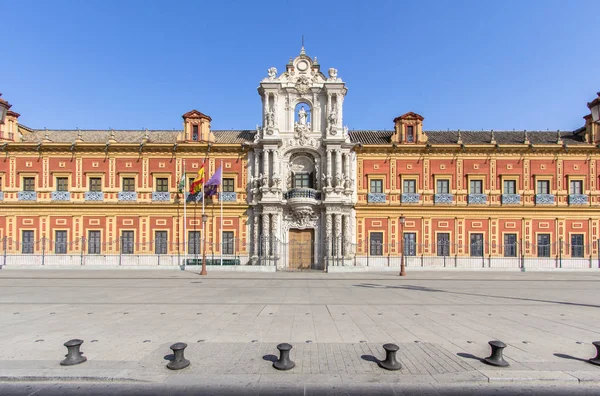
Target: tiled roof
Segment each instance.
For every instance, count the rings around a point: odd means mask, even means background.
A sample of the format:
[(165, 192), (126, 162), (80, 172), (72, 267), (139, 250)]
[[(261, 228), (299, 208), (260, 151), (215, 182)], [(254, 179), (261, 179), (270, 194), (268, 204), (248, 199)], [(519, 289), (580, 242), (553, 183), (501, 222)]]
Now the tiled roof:
[[(150, 143), (175, 143), (183, 130), (116, 130), (112, 131), (108, 130), (46, 130), (32, 129), (20, 124), (26, 133), (23, 134), (23, 142), (42, 142), (47, 136), (52, 142), (69, 143), (76, 141), (80, 135), (84, 143), (106, 143), (114, 132), (115, 141), (122, 143), (139, 143), (148, 135)], [(349, 135), (352, 142), (368, 145), (387, 145), (391, 143), (392, 130), (351, 130)], [(253, 141), (256, 131), (252, 130), (212, 130), (216, 144), (240, 144), (245, 141), (249, 142)], [(429, 144), (456, 144), (459, 135), (458, 131), (426, 131)], [(493, 135), (490, 131), (460, 131), (462, 141), (465, 145), (478, 144), (489, 144)], [(525, 131), (494, 131), (494, 138), (498, 144), (523, 144), (525, 137)], [(545, 131), (527, 131), (529, 141), (534, 144), (557, 144), (557, 132)], [(573, 132), (560, 132), (562, 141), (569, 145), (586, 144), (580, 128)]]
[[(110, 138), (113, 132), (114, 138), (118, 143), (139, 143), (148, 135), (150, 143), (175, 143), (182, 130), (147, 130), (116, 130), (112, 131), (108, 130), (46, 130), (32, 129), (20, 124), (20, 126), (29, 133), (23, 134), (23, 142), (42, 142), (47, 136), (52, 142), (61, 143), (71, 143), (78, 139), (80, 135), (84, 143), (106, 143)], [(251, 130), (214, 130), (215, 142), (223, 144), (238, 144), (244, 141), (252, 141), (254, 137), (255, 131)]]
[[(385, 145), (390, 143), (392, 134), (395, 132), (391, 130), (383, 131), (372, 131), (354, 130), (349, 132), (351, 141), (356, 143), (359, 142), (365, 145)], [(458, 131), (424, 131), (428, 138), (428, 143), (433, 144), (457, 144), (459, 134)], [(491, 131), (460, 131), (462, 141), (465, 145), (476, 144), (489, 144), (492, 137)], [(525, 139), (525, 131), (494, 131), (494, 138), (498, 144), (523, 144)], [(533, 144), (556, 144), (557, 140), (557, 132), (541, 131), (527, 131), (529, 141)], [(576, 134), (579, 130), (573, 132), (560, 132), (561, 140), (568, 145), (573, 144), (586, 144), (583, 136)]]

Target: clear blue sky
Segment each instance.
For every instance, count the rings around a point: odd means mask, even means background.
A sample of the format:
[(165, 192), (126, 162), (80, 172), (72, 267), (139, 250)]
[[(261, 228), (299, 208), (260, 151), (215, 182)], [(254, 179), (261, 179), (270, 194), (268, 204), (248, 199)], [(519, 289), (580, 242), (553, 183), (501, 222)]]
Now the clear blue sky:
[(317, 56), (323, 70), (335, 66), (349, 88), (345, 104), (344, 123), (351, 129), (391, 129), (393, 118), (411, 110), (425, 116), (424, 129), (529, 129), (572, 130), (582, 125), (587, 103), (600, 88), (600, 0), (412, 1), (325, 1), (321, 3), (293, 1), (112, 1), (0, 0), (3, 47), (0, 66), (0, 92), (22, 116), (19, 121), (34, 128), (168, 129), (181, 128), (181, 114), (194, 108), (211, 116), (213, 129), (253, 129), (260, 121), (261, 101), (255, 89), (271, 65), (282, 71), (289, 58), (299, 54), (301, 34), (305, 34), (305, 46), (309, 57)]

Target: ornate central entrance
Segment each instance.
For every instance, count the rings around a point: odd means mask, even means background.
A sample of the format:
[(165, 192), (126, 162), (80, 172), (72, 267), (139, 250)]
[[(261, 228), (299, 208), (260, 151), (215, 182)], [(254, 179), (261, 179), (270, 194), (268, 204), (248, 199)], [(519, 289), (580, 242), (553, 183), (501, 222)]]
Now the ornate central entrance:
[(313, 230), (309, 230), (289, 229), (289, 269), (296, 270), (306, 270), (311, 269), (314, 259), (313, 253), (314, 251), (313, 247), (314, 235)]

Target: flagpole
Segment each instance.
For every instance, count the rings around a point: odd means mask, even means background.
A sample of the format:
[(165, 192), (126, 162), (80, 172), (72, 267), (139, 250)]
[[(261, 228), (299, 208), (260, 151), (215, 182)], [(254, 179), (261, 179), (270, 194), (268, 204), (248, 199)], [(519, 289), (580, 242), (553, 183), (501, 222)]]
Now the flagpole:
[(221, 249), (221, 260), (220, 264), (222, 267), (223, 263), (223, 195), (223, 160), (221, 160), (220, 167), (221, 171), (220, 178), (220, 186), (221, 194), (219, 195), (220, 203), (220, 229)]
[[(202, 188), (202, 222), (203, 226), (202, 231), (203, 235), (203, 254), (202, 269), (200, 275), (207, 275), (206, 266), (206, 227), (205, 206), (205, 202), (204, 187), (205, 183), (203, 179)], [(204, 175), (203, 178), (205, 177)]]
[(182, 173), (184, 180), (184, 187), (182, 190), (184, 202), (184, 224), (183, 228), (184, 258), (184, 263), (183, 267), (185, 271), (185, 269), (187, 262), (188, 247), (187, 244), (187, 209), (186, 204), (187, 200), (186, 195), (185, 180), (187, 179), (186, 172), (186, 166), (185, 159), (183, 159), (183, 168)]

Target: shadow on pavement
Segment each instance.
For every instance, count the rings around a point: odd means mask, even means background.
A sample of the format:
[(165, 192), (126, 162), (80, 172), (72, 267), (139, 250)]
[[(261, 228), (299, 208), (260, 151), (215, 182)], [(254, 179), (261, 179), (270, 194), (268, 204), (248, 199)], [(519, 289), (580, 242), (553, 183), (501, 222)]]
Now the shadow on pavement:
[(362, 355), (361, 358), (366, 361), (377, 363), (379, 362), (379, 359), (372, 355)]
[(553, 355), (560, 358), (575, 360), (584, 362), (588, 362), (588, 359), (586, 359), (580, 358), (565, 354), (559, 353), (554, 353)]
[(273, 362), (273, 363), (277, 361), (278, 361), (278, 357), (274, 355), (270, 354), (263, 356), (263, 360)]

